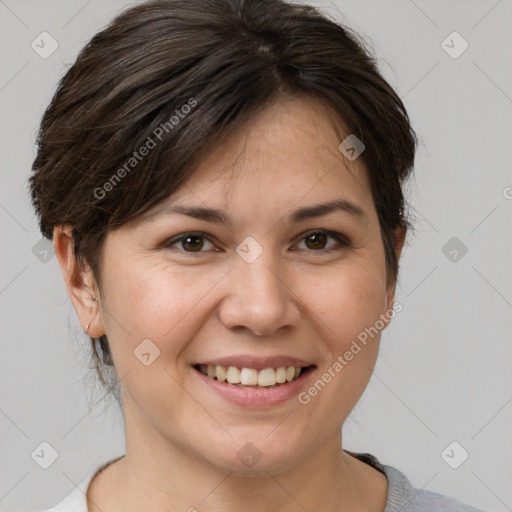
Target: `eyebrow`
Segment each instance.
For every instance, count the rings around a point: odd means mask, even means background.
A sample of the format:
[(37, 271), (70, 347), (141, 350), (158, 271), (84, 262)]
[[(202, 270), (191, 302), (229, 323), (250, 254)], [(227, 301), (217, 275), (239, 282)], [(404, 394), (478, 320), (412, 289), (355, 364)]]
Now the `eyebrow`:
[[(329, 202), (299, 208), (293, 211), (286, 217), (289, 223), (298, 223), (306, 220), (323, 216), (333, 212), (340, 211), (350, 214), (355, 218), (362, 221), (368, 218), (363, 209), (355, 204), (345, 199), (337, 199)], [(177, 214), (185, 215), (196, 219), (214, 223), (223, 224), (229, 227), (232, 225), (230, 218), (226, 213), (218, 209), (195, 206), (177, 205), (165, 205), (146, 215), (141, 218), (141, 222), (146, 223), (162, 216)]]

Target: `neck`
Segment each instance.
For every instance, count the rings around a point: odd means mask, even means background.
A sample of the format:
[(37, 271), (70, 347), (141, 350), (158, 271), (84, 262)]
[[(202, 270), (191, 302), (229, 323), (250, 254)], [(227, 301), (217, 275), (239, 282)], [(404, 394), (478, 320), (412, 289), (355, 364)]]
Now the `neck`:
[(219, 471), (216, 467), (198, 461), (178, 451), (168, 459), (156, 461), (128, 450), (125, 457), (105, 469), (107, 479), (101, 482), (95, 493), (87, 496), (89, 512), (111, 512), (149, 509), (156, 512), (194, 512), (205, 510), (212, 512), (227, 512), (243, 510), (247, 512), (292, 512), (318, 510), (337, 512), (346, 511), (384, 511), (387, 495), (387, 480), (380, 472), (343, 452), (341, 446), (331, 441), (301, 465), (283, 473), (275, 474), (269, 471), (266, 476), (250, 477)]
[(89, 512), (127, 512), (138, 510), (151, 510), (155, 512), (194, 512), (204, 510), (211, 512), (233, 512), (241, 510), (248, 512), (299, 512), (317, 510), (328, 512), (350, 511), (355, 512), (380, 512), (384, 510), (387, 497), (387, 480), (384, 475), (370, 466), (349, 455), (342, 450), (342, 436), (339, 430), (321, 446), (309, 451), (305, 449), (303, 454), (288, 466), (272, 467), (260, 465), (262, 469), (257, 472), (258, 464), (244, 473), (231, 471), (229, 467), (222, 468), (222, 463), (206, 459), (179, 443), (171, 443), (154, 431), (128, 421), (126, 425), (126, 456), (110, 465), (92, 481), (87, 494)]

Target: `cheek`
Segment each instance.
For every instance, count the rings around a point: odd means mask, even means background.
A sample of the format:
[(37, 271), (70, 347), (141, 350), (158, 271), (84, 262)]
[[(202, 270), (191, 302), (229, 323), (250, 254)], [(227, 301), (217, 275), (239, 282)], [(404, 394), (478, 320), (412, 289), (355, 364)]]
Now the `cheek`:
[(153, 265), (148, 262), (143, 262), (126, 268), (124, 275), (120, 275), (116, 287), (114, 300), (110, 304), (125, 329), (130, 332), (131, 336), (138, 339), (151, 338), (161, 348), (161, 341), (167, 337), (175, 339), (180, 331), (186, 324), (193, 311), (193, 307), (200, 299), (200, 292), (207, 284), (200, 281), (194, 283), (183, 274), (169, 269), (161, 269), (159, 265)]
[(315, 314), (321, 319), (333, 347), (341, 350), (367, 328), (375, 324), (385, 310), (386, 302), (385, 273), (375, 262), (367, 259), (361, 261), (354, 259), (353, 261), (322, 276), (317, 276), (314, 287), (310, 287), (311, 292), (306, 295), (304, 291), (302, 296), (307, 296), (309, 305)]
[[(384, 325), (380, 317), (386, 308), (385, 275), (382, 270), (370, 260), (361, 261), (345, 266), (337, 272), (333, 272), (323, 280), (323, 286), (318, 286), (310, 297), (309, 305), (320, 321), (315, 322), (321, 330), (319, 337), (322, 341), (326, 355), (318, 378), (327, 382), (325, 391), (318, 394), (323, 396), (318, 400), (317, 407), (322, 410), (320, 403), (329, 404), (336, 403), (337, 414), (332, 420), (334, 425), (346, 417), (361, 395), (370, 380), (378, 354), (380, 334)], [(324, 410), (332, 411), (332, 405), (325, 405)]]
[(312, 313), (312, 317), (322, 348), (319, 352), (324, 355), (316, 378), (298, 398), (304, 406), (303, 413), (308, 416), (311, 422), (320, 422), (329, 433), (334, 434), (347, 417), (363, 393), (371, 378), (378, 354), (380, 332), (371, 330), (378, 320), (385, 307), (385, 293), (382, 285), (384, 277), (377, 273), (378, 266), (372, 266), (371, 260), (356, 262), (355, 260), (320, 278), (305, 302)]
[(162, 351), (176, 351), (190, 338), (199, 326), (198, 317), (202, 309), (201, 304), (207, 300), (208, 291), (213, 291), (225, 272), (218, 271), (205, 273), (198, 267), (179, 271), (165, 261), (153, 263), (147, 260), (126, 259), (118, 264), (105, 265), (104, 289), (106, 293), (102, 296), (106, 329), (115, 351), (115, 345), (122, 346), (125, 352), (133, 351), (143, 339), (151, 339)]
[(173, 364), (201, 326), (198, 316), (204, 314), (201, 299), (205, 300), (205, 292), (213, 287), (215, 283), (211, 276), (179, 272), (164, 265), (124, 260), (124, 264), (109, 267), (106, 273), (105, 288), (108, 292), (104, 304), (105, 315), (109, 321), (105, 322), (117, 375), (123, 379), (123, 387), (135, 406), (144, 409), (148, 416), (156, 419), (169, 413), (170, 402), (178, 409), (182, 407), (182, 401), (187, 399), (179, 383), (186, 378), (182, 369)]

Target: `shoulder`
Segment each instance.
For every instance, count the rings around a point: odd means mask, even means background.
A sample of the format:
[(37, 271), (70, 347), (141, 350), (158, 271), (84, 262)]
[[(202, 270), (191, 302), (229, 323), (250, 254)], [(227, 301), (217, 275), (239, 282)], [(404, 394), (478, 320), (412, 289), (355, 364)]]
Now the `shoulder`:
[(96, 471), (89, 474), (77, 487), (62, 500), (51, 508), (40, 511), (38, 512), (88, 512), (87, 505), (86, 492), (88, 485)]
[(346, 452), (385, 474), (388, 481), (388, 494), (384, 512), (483, 512), (483, 511), (450, 497), (434, 492), (415, 488), (404, 474), (395, 467), (383, 464), (373, 455), (368, 453), (357, 453), (346, 450), (343, 450)]
[(385, 510), (384, 512), (396, 512), (400, 511), (405, 512), (483, 512), (483, 511), (450, 497), (434, 492), (413, 487), (405, 475), (397, 469), (391, 466), (383, 465), (384, 470), (388, 479), (388, 498)]
[(109, 465), (122, 458), (122, 456), (103, 463), (88, 473), (78, 485), (60, 501), (55, 505), (48, 509), (37, 511), (38, 512), (88, 512), (87, 501), (87, 491), (89, 486), (95, 475), (99, 473)]

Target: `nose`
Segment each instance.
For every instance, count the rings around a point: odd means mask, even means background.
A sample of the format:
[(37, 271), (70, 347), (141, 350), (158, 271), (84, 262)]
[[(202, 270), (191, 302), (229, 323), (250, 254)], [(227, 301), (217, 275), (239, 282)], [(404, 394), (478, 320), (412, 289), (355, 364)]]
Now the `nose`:
[(233, 266), (227, 276), (226, 285), (227, 292), (220, 306), (219, 313), (220, 320), (227, 329), (245, 329), (255, 336), (269, 336), (280, 329), (298, 325), (302, 312), (301, 304), (290, 273), (279, 267), (271, 256), (263, 257), (265, 251), (254, 262), (248, 263), (240, 258)]

